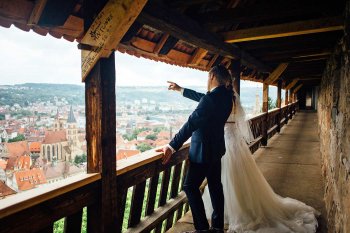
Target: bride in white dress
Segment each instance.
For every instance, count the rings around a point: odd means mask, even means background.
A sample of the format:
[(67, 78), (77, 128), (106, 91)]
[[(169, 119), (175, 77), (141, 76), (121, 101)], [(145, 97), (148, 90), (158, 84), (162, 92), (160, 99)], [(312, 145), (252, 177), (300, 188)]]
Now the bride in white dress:
[[(245, 118), (245, 114), (237, 94), (235, 93), (236, 98), (235, 105), (231, 114), (225, 127), (225, 133), (226, 153), (222, 158), (222, 173), (221, 177), (225, 200), (225, 223), (229, 225), (228, 232), (245, 233), (309, 233), (316, 232), (317, 224), (316, 216), (320, 214), (315, 209), (297, 200), (290, 198), (284, 198), (275, 193), (267, 182), (257, 165), (246, 142), (252, 141), (253, 137), (248, 123)], [(207, 217), (209, 220), (212, 212), (212, 207), (207, 186), (206, 186), (203, 196)]]

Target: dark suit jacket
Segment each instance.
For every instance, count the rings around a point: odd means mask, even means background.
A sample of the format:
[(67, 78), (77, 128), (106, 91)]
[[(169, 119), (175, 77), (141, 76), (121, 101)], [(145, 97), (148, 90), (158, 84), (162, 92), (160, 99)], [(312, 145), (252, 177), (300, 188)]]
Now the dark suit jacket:
[(179, 150), (185, 141), (192, 136), (189, 152), (189, 158), (191, 162), (198, 163), (208, 163), (220, 161), (221, 157), (225, 154), (224, 127), (227, 120), (232, 110), (233, 102), (233, 92), (228, 90), (223, 86), (219, 86), (209, 93), (205, 95), (185, 88), (183, 94), (186, 97), (199, 102), (198, 106), (190, 116), (187, 121), (169, 144), (173, 148), (177, 151)]

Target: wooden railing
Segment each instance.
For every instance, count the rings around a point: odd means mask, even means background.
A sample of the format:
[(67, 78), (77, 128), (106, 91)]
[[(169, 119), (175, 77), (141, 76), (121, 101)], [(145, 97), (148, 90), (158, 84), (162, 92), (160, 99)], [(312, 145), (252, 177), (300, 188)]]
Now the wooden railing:
[[(164, 232), (173, 226), (189, 209), (186, 197), (182, 190), (182, 186), (188, 165), (188, 154), (189, 146), (187, 142), (172, 158), (168, 165), (162, 165), (161, 160), (162, 154), (152, 150), (124, 160), (118, 161), (116, 174), (117, 178), (117, 215), (118, 229), (112, 232), (120, 232), (124, 231), (132, 233), (153, 231), (157, 233)], [(0, 233), (29, 232), (52, 232), (55, 221), (64, 218), (64, 233), (76, 233), (82, 231), (82, 220), (86, 215), (82, 210), (86, 207), (91, 208), (98, 200), (101, 188), (101, 174), (83, 174), (57, 183), (8, 197), (0, 202)], [(279, 109), (274, 109), (250, 119), (252, 129), (255, 139), (249, 146), (253, 153), (260, 147), (263, 134), (261, 124), (267, 119), (268, 138), (272, 137), (295, 113), (298, 105), (294, 103)], [(97, 232), (90, 226), (92, 220), (87, 213), (87, 227), (92, 230), (86, 232)]]

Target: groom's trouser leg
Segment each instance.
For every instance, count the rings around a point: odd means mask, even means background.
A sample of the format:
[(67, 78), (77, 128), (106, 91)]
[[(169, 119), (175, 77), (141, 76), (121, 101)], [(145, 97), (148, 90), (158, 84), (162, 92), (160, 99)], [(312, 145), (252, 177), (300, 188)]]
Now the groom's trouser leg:
[(210, 195), (213, 208), (212, 218), (211, 219), (213, 228), (222, 229), (224, 228), (224, 197), (222, 184), (221, 179), (221, 161), (219, 161), (212, 164), (211, 165), (208, 169), (207, 174), (207, 178), (209, 190)]
[(189, 204), (192, 212), (194, 224), (196, 230), (205, 230), (209, 229), (209, 225), (206, 217), (205, 210), (201, 195), (199, 188), (203, 181), (206, 175), (207, 166), (202, 164), (190, 163), (189, 167), (183, 187), (188, 199)]

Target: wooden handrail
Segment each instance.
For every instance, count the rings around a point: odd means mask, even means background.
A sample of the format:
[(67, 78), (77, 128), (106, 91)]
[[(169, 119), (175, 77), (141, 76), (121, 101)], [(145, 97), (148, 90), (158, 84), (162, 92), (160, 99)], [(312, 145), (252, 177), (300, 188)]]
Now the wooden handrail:
[(0, 219), (20, 211), (39, 204), (69, 192), (94, 182), (100, 179), (102, 177), (98, 172), (93, 174), (81, 174), (59, 181), (55, 183), (46, 185), (40, 188), (34, 189), (29, 191), (16, 194), (17, 195), (10, 196), (4, 199), (0, 200)]

